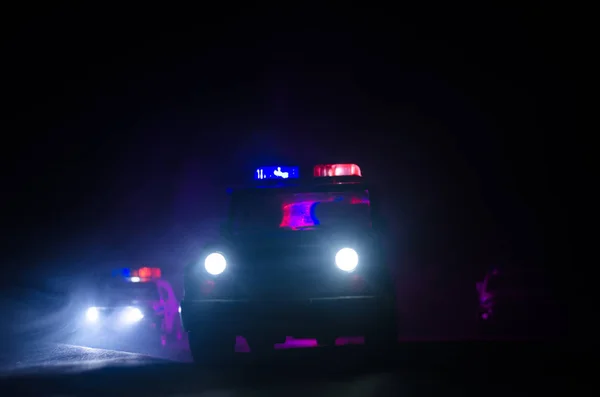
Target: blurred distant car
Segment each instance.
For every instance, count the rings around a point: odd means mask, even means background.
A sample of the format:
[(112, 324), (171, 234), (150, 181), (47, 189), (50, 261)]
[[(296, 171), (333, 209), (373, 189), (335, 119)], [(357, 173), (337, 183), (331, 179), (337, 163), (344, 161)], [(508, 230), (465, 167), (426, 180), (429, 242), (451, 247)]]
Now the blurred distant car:
[(476, 283), (476, 288), (479, 300), (479, 315), (480, 330), (483, 335), (504, 338), (536, 338), (548, 334), (546, 327), (551, 327), (552, 318), (551, 301), (544, 275), (541, 269), (518, 267), (496, 267), (487, 272), (482, 280)]
[(125, 337), (129, 336), (142, 338), (149, 337), (157, 342), (165, 343), (168, 338), (175, 338), (179, 332), (178, 323), (178, 312), (179, 306), (174, 292), (169, 282), (161, 278), (161, 271), (157, 268), (141, 268), (136, 270), (122, 269), (110, 279), (100, 283), (94, 292), (93, 297), (83, 316), (84, 332), (91, 334), (101, 333), (105, 336)]
[(255, 170), (255, 183), (232, 192), (228, 221), (222, 231), (222, 240), (207, 246), (197, 262), (187, 266), (184, 277), (184, 298), (181, 304), (181, 318), (189, 340), (194, 361), (210, 361), (232, 353), (236, 334), (246, 337), (252, 352), (266, 352), (287, 336), (298, 338), (316, 338), (320, 344), (332, 345), (339, 336), (364, 336), (366, 345), (376, 349), (392, 349), (397, 340), (395, 297), (393, 283), (380, 248), (380, 217), (376, 193), (363, 178), (359, 166), (355, 164), (330, 164), (311, 167), (305, 179), (299, 177), (300, 167), (265, 167)]

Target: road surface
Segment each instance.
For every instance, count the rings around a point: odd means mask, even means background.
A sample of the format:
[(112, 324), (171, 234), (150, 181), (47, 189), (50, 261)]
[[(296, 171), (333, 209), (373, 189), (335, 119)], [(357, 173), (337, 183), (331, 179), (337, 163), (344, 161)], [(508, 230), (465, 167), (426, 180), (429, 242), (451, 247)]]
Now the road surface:
[(58, 343), (33, 343), (26, 347), (21, 347), (17, 350), (4, 348), (0, 355), (0, 376), (7, 376), (32, 373), (65, 373), (78, 372), (110, 366), (121, 366), (158, 363), (165, 360), (147, 355), (128, 352), (94, 348), (82, 346)]
[[(134, 340), (120, 341), (110, 338), (101, 339), (96, 337), (92, 340), (80, 337), (71, 339), (66, 343), (37, 342), (29, 343), (18, 339), (6, 344), (0, 350), (0, 374), (28, 373), (32, 372), (47, 371), (80, 371), (114, 365), (121, 366), (125, 365), (167, 362), (191, 363), (192, 361), (185, 336), (180, 339), (162, 345), (149, 346), (141, 341)], [(290, 338), (285, 343), (274, 345), (276, 350), (303, 348), (312, 348), (317, 346), (316, 341), (312, 340), (297, 340)], [(235, 350), (241, 353), (249, 353), (250, 349), (244, 338), (238, 337), (236, 341)], [(337, 345), (349, 345), (362, 343), (362, 338), (341, 338), (337, 340)]]
[(410, 394), (429, 394), (438, 390), (445, 395), (451, 390), (461, 393), (487, 394), (487, 389), (493, 387), (496, 394), (517, 395), (538, 394), (557, 387), (580, 387), (572, 381), (577, 361), (554, 345), (471, 343), (404, 343), (393, 357), (374, 357), (366, 355), (362, 346), (351, 346), (314, 349), (289, 349), (279, 351), (280, 355), (267, 361), (248, 362), (226, 367), (196, 367), (175, 347), (164, 349), (161, 354), (152, 355), (77, 345), (50, 343), (29, 344), (25, 349), (15, 345), (11, 348), (2, 348), (0, 355), (0, 395), (129, 395), (151, 396), (155, 395), (246, 396), (278, 395), (303, 396), (394, 396)]

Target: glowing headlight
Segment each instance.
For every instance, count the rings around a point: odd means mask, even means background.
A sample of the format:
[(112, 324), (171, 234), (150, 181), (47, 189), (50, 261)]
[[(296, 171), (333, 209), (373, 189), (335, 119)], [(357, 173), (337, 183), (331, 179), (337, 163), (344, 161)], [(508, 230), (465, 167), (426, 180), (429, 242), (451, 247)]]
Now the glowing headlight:
[(205, 268), (207, 272), (213, 275), (218, 275), (224, 272), (226, 268), (227, 263), (225, 258), (222, 254), (218, 253), (210, 253), (206, 258), (204, 264)]
[(86, 317), (88, 321), (92, 322), (96, 322), (98, 320), (99, 316), (99, 312), (97, 308), (95, 307), (89, 307), (86, 313)]
[(335, 261), (336, 265), (339, 269), (347, 272), (351, 272), (357, 267), (359, 259), (357, 252), (353, 249), (349, 248), (344, 248), (339, 250), (335, 256)]
[(127, 307), (123, 313), (123, 318), (125, 322), (132, 323), (140, 321), (144, 316), (140, 309), (133, 307)]

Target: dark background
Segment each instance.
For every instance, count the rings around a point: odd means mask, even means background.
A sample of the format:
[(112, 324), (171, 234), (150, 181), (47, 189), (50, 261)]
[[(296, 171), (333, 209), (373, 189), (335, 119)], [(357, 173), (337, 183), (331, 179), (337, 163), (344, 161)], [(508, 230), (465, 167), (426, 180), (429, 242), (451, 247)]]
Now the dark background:
[(190, 10), (186, 12), (144, 7), (134, 10), (87, 9), (72, 7), (38, 8), (8, 16), (2, 45), (3, 86), (1, 216), (3, 269), (11, 273), (2, 282), (9, 284), (31, 277), (123, 264), (151, 264), (178, 268), (195, 259), (200, 245), (216, 231), (223, 209), (226, 187), (252, 171), (255, 165), (280, 161), (306, 163), (345, 161), (360, 163), (366, 176), (375, 180), (385, 192), (397, 269), (415, 289), (432, 292), (434, 279), (439, 285), (454, 283), (474, 291), (474, 280), (494, 262), (544, 266), (544, 219), (550, 203), (546, 131), (569, 125), (571, 92), (562, 51), (569, 46), (559, 24), (549, 18), (549, 9), (455, 7), (418, 13), (402, 9), (388, 10), (329, 9), (323, 6), (277, 12), (273, 9)]

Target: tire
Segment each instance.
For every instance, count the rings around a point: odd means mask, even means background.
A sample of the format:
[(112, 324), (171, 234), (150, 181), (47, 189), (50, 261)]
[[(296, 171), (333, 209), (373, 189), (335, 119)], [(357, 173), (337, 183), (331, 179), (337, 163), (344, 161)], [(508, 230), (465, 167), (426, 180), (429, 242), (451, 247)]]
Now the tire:
[(254, 338), (246, 338), (250, 348), (250, 352), (253, 358), (268, 357), (274, 353), (274, 345), (275, 343), (273, 339), (256, 337)]
[(330, 347), (335, 346), (335, 343), (337, 339), (337, 337), (332, 335), (318, 335), (316, 338), (319, 347), (320, 346), (326, 346)]
[(235, 336), (231, 336), (226, 334), (193, 332), (188, 332), (189, 345), (192, 357), (195, 364), (203, 365), (228, 364), (232, 362), (235, 358)]
[(386, 310), (372, 326), (365, 334), (365, 344), (369, 350), (378, 354), (393, 354), (398, 347), (398, 327), (395, 312), (392, 310)]

